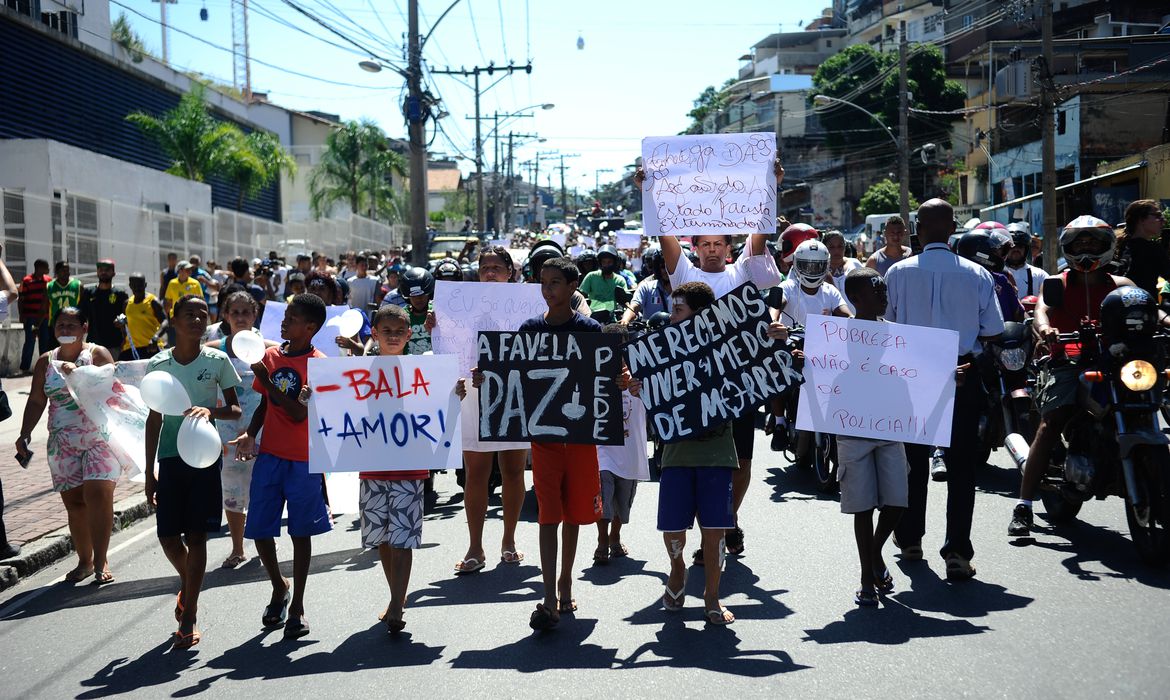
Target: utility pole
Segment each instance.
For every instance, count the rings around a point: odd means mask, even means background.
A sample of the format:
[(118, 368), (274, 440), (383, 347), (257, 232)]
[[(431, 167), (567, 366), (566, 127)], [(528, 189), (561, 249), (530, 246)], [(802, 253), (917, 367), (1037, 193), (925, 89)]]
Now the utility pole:
[[(457, 70), (446, 69), (442, 70), (430, 70), (433, 75), (457, 75), (465, 77), (474, 76), (475, 108), (476, 134), (475, 152), (477, 189), (477, 229), (481, 231), (485, 230), (485, 211), (483, 169), (483, 147), (481, 131), (481, 96), (504, 78), (510, 76), (515, 70), (522, 70), (529, 74), (533, 71), (531, 62), (523, 66), (516, 66), (512, 64), (497, 67), (493, 62), (489, 62), (488, 66), (484, 67), (475, 66), (469, 69), (461, 68)], [(502, 76), (482, 91), (480, 85), (480, 74), (486, 74), (490, 77), (497, 71), (503, 72)]]
[(565, 182), (565, 172), (568, 166), (564, 164), (565, 158), (574, 158), (579, 157), (579, 154), (558, 154), (560, 163), (557, 168), (560, 172), (561, 206), (564, 216), (564, 220), (567, 222), (569, 218), (567, 203), (567, 190)]
[(162, 59), (164, 64), (169, 65), (168, 33), (169, 29), (167, 15), (167, 8), (168, 0), (160, 0), (161, 45)]
[(408, 95), (404, 110), (408, 122), (410, 182), (412, 263), (419, 265), (427, 260), (429, 243), (427, 233), (428, 214), (427, 209), (427, 164), (425, 130), (425, 111), (421, 83), (421, 49), (419, 31), (419, 0), (408, 0), (408, 67), (407, 71)]
[(1053, 15), (1052, 0), (1042, 0), (1042, 63), (1040, 67), (1042, 142), (1042, 197), (1043, 215), (1042, 224), (1043, 252), (1046, 271), (1055, 275), (1060, 255), (1056, 203), (1056, 186), (1054, 128), (1055, 87), (1053, 83), (1051, 71), (1053, 56)]
[(900, 189), (899, 195), (901, 216), (909, 228), (910, 222), (909, 161), (909, 151), (908, 116), (909, 104), (907, 66), (908, 47), (906, 33), (906, 24), (904, 20), (900, 22), (899, 53), (899, 123), (900, 139), (898, 156)]

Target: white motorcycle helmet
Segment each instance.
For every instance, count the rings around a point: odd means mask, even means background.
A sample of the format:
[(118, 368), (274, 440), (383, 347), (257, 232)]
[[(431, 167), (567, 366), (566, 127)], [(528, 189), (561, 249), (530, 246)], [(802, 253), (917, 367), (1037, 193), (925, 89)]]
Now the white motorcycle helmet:
[[(1090, 272), (1109, 264), (1113, 258), (1116, 246), (1116, 238), (1112, 227), (1101, 219), (1088, 215), (1082, 215), (1072, 221), (1062, 230), (1059, 241), (1064, 257), (1072, 267), (1083, 272)], [(1072, 254), (1071, 244), (1083, 234), (1091, 235), (1099, 244), (1099, 252)]]
[(793, 255), (793, 272), (802, 286), (810, 288), (817, 288), (822, 284), (828, 272), (830, 257), (828, 250), (822, 242), (815, 240), (808, 240), (798, 246)]

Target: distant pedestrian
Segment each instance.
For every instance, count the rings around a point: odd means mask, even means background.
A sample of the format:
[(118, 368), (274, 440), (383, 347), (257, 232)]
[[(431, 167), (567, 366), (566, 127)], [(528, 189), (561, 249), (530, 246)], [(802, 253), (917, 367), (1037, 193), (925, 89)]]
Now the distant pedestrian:
[(80, 301), (81, 287), (80, 280), (71, 277), (71, 268), (68, 262), (62, 260), (55, 263), (54, 268), (54, 278), (46, 286), (46, 290), (49, 300), (49, 323), (55, 325), (56, 314), (62, 309), (68, 307), (77, 307)]
[(138, 359), (149, 359), (159, 352), (161, 345), (160, 340), (169, 324), (163, 305), (154, 295), (146, 292), (146, 279), (144, 274), (135, 272), (128, 277), (131, 295), (126, 304), (125, 313), (125, 324), (121, 331), (126, 335), (122, 345), (122, 351), (118, 359), (123, 362)]
[(170, 280), (174, 279), (177, 275), (178, 257), (177, 253), (171, 252), (167, 254), (167, 266), (160, 271), (160, 284), (158, 296), (161, 298), (165, 297)]
[(20, 370), (25, 373), (30, 371), (37, 346), (41, 354), (47, 352), (52, 344), (53, 331), (49, 319), (49, 303), (47, 295), (47, 286), (50, 281), (48, 261), (39, 259), (34, 262), (34, 270), (22, 279), (19, 289), (19, 309), (25, 337), (21, 359)]
[(910, 256), (912, 252), (910, 248), (904, 244), (907, 232), (906, 222), (898, 215), (893, 215), (886, 220), (884, 228), (884, 246), (872, 254), (865, 263), (867, 267), (877, 270), (880, 275), (885, 275), (893, 264)]
[(82, 290), (79, 307), (90, 323), (92, 341), (106, 348), (114, 358), (120, 354), (125, 339), (124, 332), (116, 322), (118, 318), (124, 315), (129, 297), (129, 292), (124, 288), (112, 285), (115, 274), (115, 264), (112, 259), (98, 260), (96, 267), (98, 280), (96, 284), (85, 285)]

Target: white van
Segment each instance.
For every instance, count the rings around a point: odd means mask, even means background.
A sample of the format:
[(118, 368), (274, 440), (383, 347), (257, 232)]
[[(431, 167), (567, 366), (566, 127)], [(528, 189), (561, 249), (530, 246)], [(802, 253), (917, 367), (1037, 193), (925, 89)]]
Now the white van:
[[(877, 246), (876, 242), (878, 238), (883, 232), (886, 221), (891, 217), (900, 214), (895, 213), (877, 214), (868, 215), (865, 220), (865, 229), (864, 231), (872, 245)], [(912, 235), (916, 231), (917, 215), (917, 211), (911, 211), (910, 216), (908, 233)]]

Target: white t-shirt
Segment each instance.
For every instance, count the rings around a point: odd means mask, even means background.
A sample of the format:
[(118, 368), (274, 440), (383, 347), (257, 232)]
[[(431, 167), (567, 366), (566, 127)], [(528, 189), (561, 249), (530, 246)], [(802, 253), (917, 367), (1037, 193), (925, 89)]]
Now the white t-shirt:
[[(1048, 274), (1040, 268), (1026, 264), (1017, 269), (1009, 266), (1005, 266), (1005, 270), (1011, 274), (1016, 284), (1018, 299), (1022, 299), (1030, 295), (1039, 297), (1044, 280), (1048, 278)], [(1028, 285), (1029, 279), (1029, 272), (1031, 275), (1031, 292), (1029, 293)]]
[(685, 254), (680, 254), (675, 270), (670, 276), (672, 289), (676, 289), (682, 284), (688, 282), (703, 282), (710, 286), (716, 298), (721, 298), (748, 281), (753, 282), (761, 290), (780, 284), (782, 277), (772, 256), (766, 254), (742, 257), (734, 263), (728, 264), (722, 272), (706, 272), (694, 266)]
[(832, 274), (832, 269), (830, 266), (830, 275), (834, 286), (844, 295), (844, 282), (846, 275), (851, 271), (863, 267), (863, 264), (858, 260), (854, 258), (845, 258), (843, 262), (843, 266), (839, 274)]
[(650, 480), (648, 460), (646, 416), (646, 410), (641, 400), (632, 396), (627, 391), (622, 393), (623, 419), (625, 442), (622, 446), (599, 445), (597, 449), (599, 469), (608, 471), (621, 478), (644, 481)]
[(362, 278), (356, 276), (348, 280), (349, 288), (349, 307), (363, 310), (367, 309), (368, 305), (374, 301), (375, 295), (378, 285), (377, 280), (373, 277), (369, 276)]
[(779, 320), (786, 326), (804, 325), (809, 314), (831, 315), (839, 307), (845, 304), (845, 300), (841, 292), (831, 284), (823, 283), (814, 295), (807, 294), (801, 287), (797, 279), (793, 276), (779, 285), (786, 299), (786, 304)]

